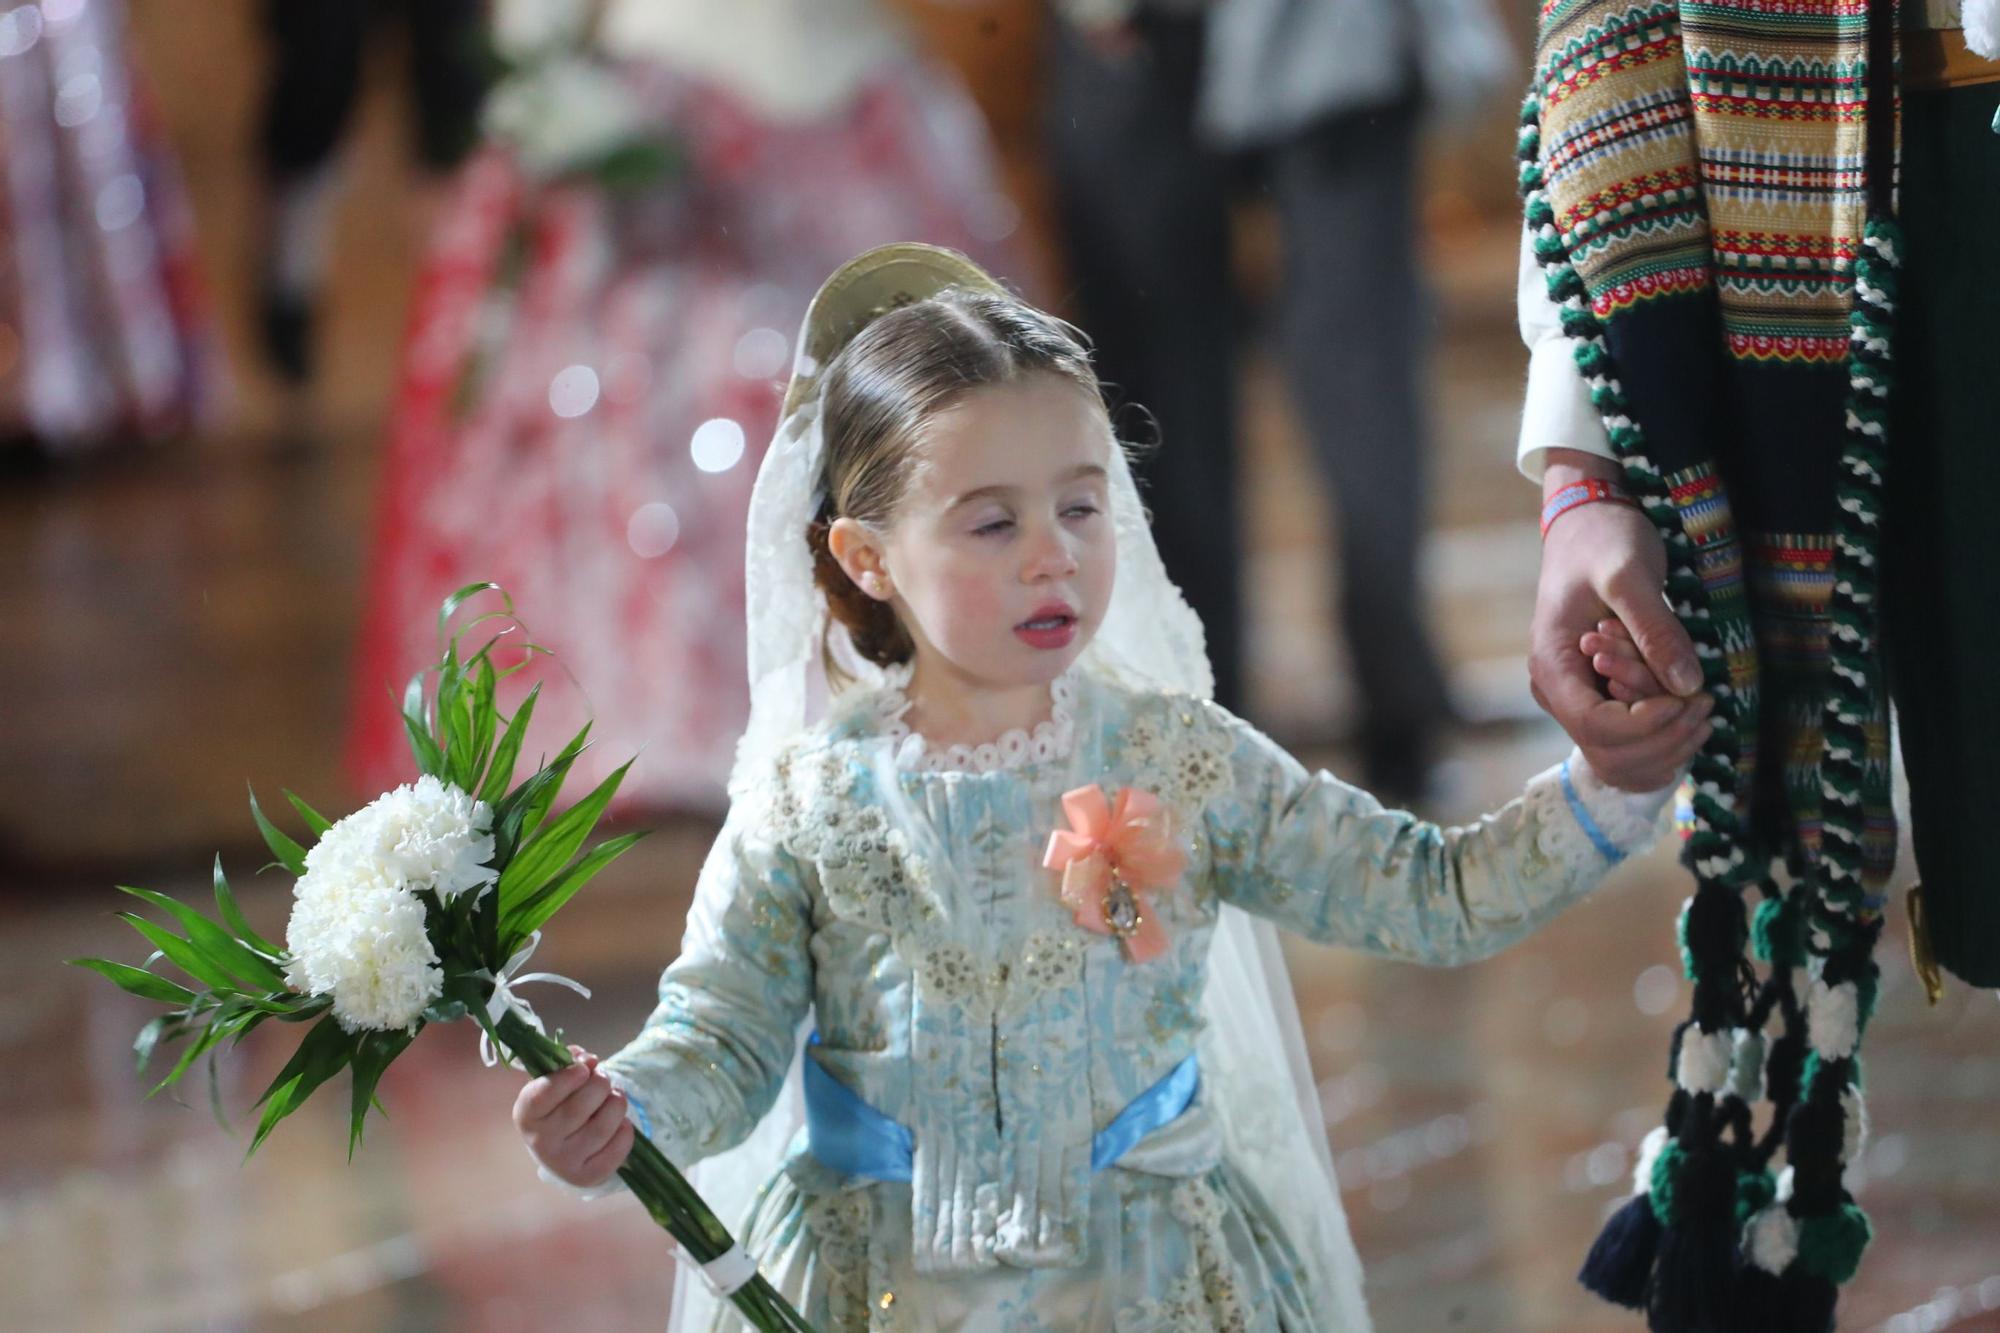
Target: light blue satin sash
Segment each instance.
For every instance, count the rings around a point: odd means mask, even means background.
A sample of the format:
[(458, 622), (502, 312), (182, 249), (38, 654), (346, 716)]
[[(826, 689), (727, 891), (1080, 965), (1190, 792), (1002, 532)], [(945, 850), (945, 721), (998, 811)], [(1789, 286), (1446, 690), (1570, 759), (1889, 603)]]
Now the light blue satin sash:
[[(803, 1080), (809, 1151), (823, 1164), (845, 1175), (888, 1181), (908, 1182), (912, 1179), (914, 1147), (911, 1131), (875, 1108), (824, 1069), (810, 1050), (804, 1056)], [(1200, 1081), (1196, 1057), (1189, 1055), (1167, 1075), (1135, 1098), (1092, 1141), (1091, 1167), (1094, 1173), (1112, 1166), (1147, 1135), (1179, 1118), (1193, 1102)], [(819, 1044), (815, 1033), (810, 1044)]]

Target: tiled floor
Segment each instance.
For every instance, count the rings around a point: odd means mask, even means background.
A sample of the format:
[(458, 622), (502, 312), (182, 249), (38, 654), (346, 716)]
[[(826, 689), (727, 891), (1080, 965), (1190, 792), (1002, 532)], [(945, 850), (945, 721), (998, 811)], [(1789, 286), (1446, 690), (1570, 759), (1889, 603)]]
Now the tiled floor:
[[(287, 1055), (287, 1034), (264, 1029), (223, 1064), (219, 1092), (239, 1128), (218, 1128), (203, 1087), (145, 1102), (127, 1048), (147, 1009), (57, 961), (82, 954), (142, 955), (114, 912), (116, 881), (199, 895), (216, 845), (242, 882), (262, 859), (247, 842), (241, 783), (293, 786), (334, 805), (344, 657), (373, 465), (374, 421), (403, 278), (391, 261), (342, 315), (314, 452), (279, 448), (284, 418), (246, 381), (244, 429), (159, 454), (7, 485), (0, 498), (0, 611), (10, 645), (0, 668), (0, 854), (0, 1328), (12, 1330), (380, 1330), (643, 1329), (661, 1326), (672, 1276), (669, 1247), (629, 1203), (574, 1204), (537, 1183), (506, 1119), (518, 1076), (481, 1067), (470, 1031), (433, 1031), (382, 1083), (388, 1116), (346, 1162), (341, 1096), (313, 1103), (245, 1164), (244, 1110)], [(1460, 972), (1428, 972), (1302, 946), (1291, 955), (1324, 1107), (1379, 1326), (1386, 1332), (1635, 1330), (1576, 1289), (1571, 1274), (1665, 1096), (1664, 1051), (1685, 997), (1675, 975), (1671, 926), (1685, 879), (1664, 852), (1620, 870), (1604, 894), (1504, 957)], [(1960, 986), (1927, 1009), (1905, 961), (1899, 920), (1882, 948), (1887, 983), (1868, 1047), (1873, 1138), (1857, 1174), (1879, 1237), (1842, 1307), (1844, 1329), (2000, 1329), (2000, 1006)], [(1508, 317), (1512, 236), (1504, 220), (1439, 255), (1441, 345), (1435, 374), (1440, 526), (1427, 547), (1434, 606), (1463, 693), (1479, 713), (1519, 713), (1526, 693), (1518, 660), (1537, 560), (1528, 494), (1507, 456), (1521, 360)], [(1253, 447), (1257, 682), (1269, 724), (1297, 736), (1335, 732), (1345, 704), (1342, 662), (1323, 629), (1328, 562), (1318, 506), (1271, 386), (1259, 379)], [(674, 941), (711, 824), (675, 818), (566, 911), (535, 963), (590, 983), (590, 1003), (550, 989), (542, 1011), (588, 1045), (612, 1047), (636, 1026)], [(1441, 812), (1458, 817), (1502, 800), (1565, 747), (1547, 724), (1521, 723), (1460, 740)], [(190, 174), (207, 181), (222, 256), (241, 232), (216, 136), (192, 135)], [(253, 920), (278, 930), (288, 886), (269, 874), (242, 889)], [(377, 181), (389, 173), (378, 123), (356, 170)], [(397, 254), (393, 224), (366, 217), (378, 250)], [(1336, 748), (1306, 757), (1340, 766)]]

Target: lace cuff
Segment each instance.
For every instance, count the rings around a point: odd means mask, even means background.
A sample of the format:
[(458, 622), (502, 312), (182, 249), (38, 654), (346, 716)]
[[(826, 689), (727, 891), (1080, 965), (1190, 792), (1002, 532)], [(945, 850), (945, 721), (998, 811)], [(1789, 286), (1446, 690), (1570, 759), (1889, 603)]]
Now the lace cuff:
[(1649, 847), (1660, 830), (1664, 810), (1678, 783), (1646, 793), (1631, 793), (1608, 786), (1596, 775), (1581, 752), (1574, 750), (1561, 765), (1537, 777), (1529, 785), (1525, 797), (1538, 825), (1537, 843), (1543, 854), (1579, 873), (1598, 873)]

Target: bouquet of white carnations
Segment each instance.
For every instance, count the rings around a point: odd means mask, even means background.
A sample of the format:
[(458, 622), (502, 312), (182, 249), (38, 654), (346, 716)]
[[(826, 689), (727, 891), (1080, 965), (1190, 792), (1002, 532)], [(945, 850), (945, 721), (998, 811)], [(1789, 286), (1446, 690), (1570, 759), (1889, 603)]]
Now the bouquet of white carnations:
[(581, 177), (609, 190), (645, 190), (674, 175), (682, 161), (681, 147), (634, 92), (631, 78), (598, 38), (604, 19), (604, 0), (523, 0), (497, 5), (489, 37), (497, 76), (482, 108), (481, 127), (488, 138), (509, 145), (526, 176), (540, 183)]
[[(383, 1072), (426, 1026), (471, 1018), (498, 1049), (537, 1076), (571, 1064), (568, 1051), (511, 992), (543, 926), (580, 888), (639, 839), (636, 832), (584, 847), (627, 770), (622, 767), (567, 811), (554, 813), (560, 785), (587, 742), (589, 726), (516, 786), (512, 774), (540, 689), (532, 689), (509, 719), (495, 701), (498, 685), (542, 648), (520, 645), (521, 663), (502, 669), (493, 660), (514, 621), (511, 601), (493, 584), (475, 584), (448, 597), (438, 619), (441, 640), (468, 600), (493, 592), (506, 606), (449, 635), (441, 662), (410, 681), (401, 711), (422, 777), (331, 823), (289, 791), (287, 798), (316, 840), (305, 848), (277, 827), (251, 795), (251, 812), (278, 864), (296, 878), (285, 949), (264, 940), (243, 918), (217, 859), (213, 879), (219, 922), (161, 893), (120, 886), (172, 919), (182, 933), (132, 912), (119, 914), (157, 950), (140, 968), (98, 958), (71, 959), (140, 997), (172, 1006), (142, 1029), (134, 1046), (142, 1073), (159, 1047), (185, 1040), (179, 1060), (151, 1092), (176, 1084), (201, 1056), (242, 1038), (269, 1019), (310, 1025), (295, 1053), (258, 1100), (263, 1110), (249, 1152), (341, 1069), (351, 1070), (351, 1155)], [(618, 1175), (758, 1330), (811, 1330), (760, 1275), (679, 1171), (642, 1135)], [(510, 623), (461, 658), (461, 636), (497, 619)], [(162, 959), (187, 976), (187, 986), (151, 970)]]

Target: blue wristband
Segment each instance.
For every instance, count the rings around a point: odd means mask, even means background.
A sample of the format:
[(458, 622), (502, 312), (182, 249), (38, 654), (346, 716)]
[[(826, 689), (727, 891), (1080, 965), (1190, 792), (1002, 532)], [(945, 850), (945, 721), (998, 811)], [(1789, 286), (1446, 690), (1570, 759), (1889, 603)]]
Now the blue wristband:
[(1590, 814), (1575, 787), (1570, 773), (1570, 761), (1566, 758), (1560, 767), (1559, 778), (1562, 791), (1572, 814), (1594, 846), (1613, 866), (1626, 859), (1626, 853), (1607, 837)]

